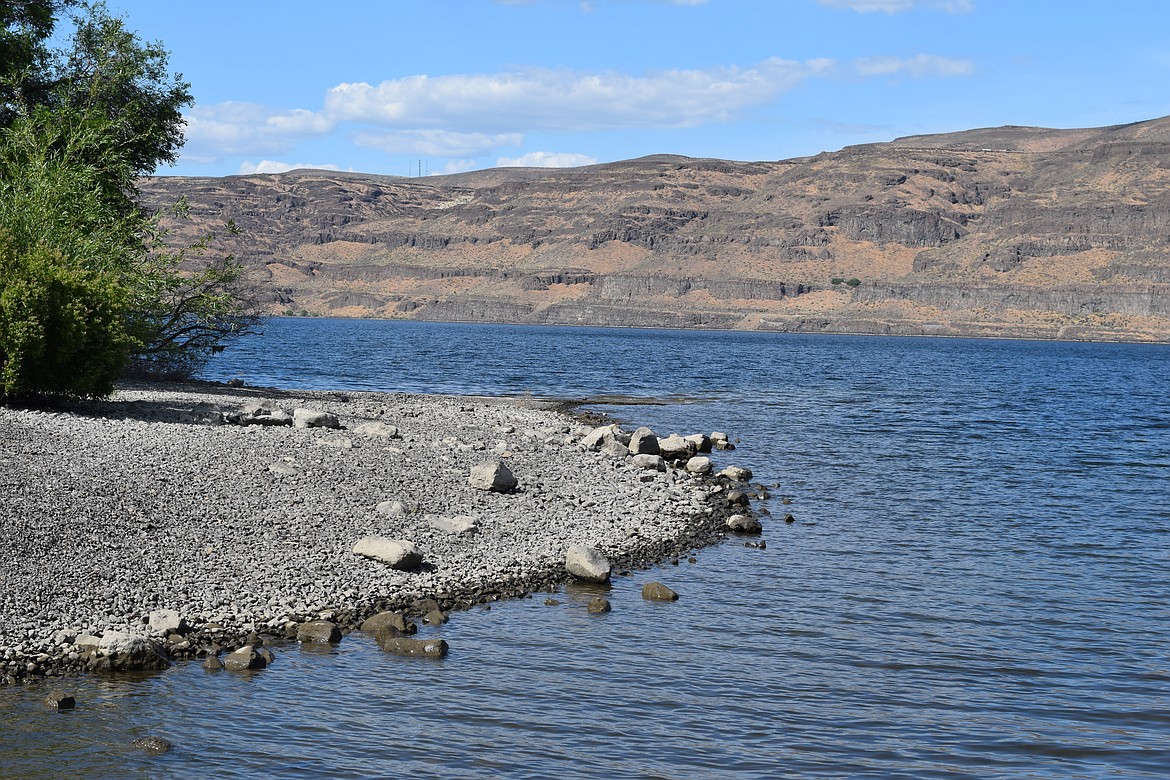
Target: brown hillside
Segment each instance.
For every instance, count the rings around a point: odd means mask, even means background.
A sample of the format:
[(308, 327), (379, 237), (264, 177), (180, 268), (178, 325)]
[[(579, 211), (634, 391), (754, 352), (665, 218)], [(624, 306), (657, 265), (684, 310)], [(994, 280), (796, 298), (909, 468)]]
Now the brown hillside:
[(1170, 340), (1170, 118), (1086, 131), (1009, 127), (914, 137), (779, 162), (736, 162), (661, 155), (576, 169), (499, 169), (417, 179), (317, 171), (219, 178), (157, 178), (142, 182), (144, 202), (159, 207), (186, 196), (193, 220), (170, 224), (177, 244), (234, 220), (243, 233), (225, 248), (257, 269), (277, 312), (480, 321), (1145, 340)]

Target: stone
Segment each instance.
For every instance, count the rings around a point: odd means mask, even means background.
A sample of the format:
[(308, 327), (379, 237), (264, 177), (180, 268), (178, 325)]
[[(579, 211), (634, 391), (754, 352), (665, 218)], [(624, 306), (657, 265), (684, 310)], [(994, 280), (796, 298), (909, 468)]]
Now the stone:
[(617, 441), (613, 430), (614, 426), (603, 426), (594, 429), (582, 439), (581, 444), (586, 449), (594, 451), (599, 451), (608, 443)]
[(201, 665), (202, 668), (209, 671), (216, 671), (224, 669), (224, 662), (216, 655), (209, 655), (203, 662)]
[(147, 622), (152, 632), (162, 635), (177, 634), (183, 635), (189, 632), (190, 628), (186, 621), (177, 610), (164, 609), (151, 611), (148, 615)]
[(223, 668), (229, 671), (257, 670), (266, 668), (268, 662), (253, 646), (247, 645), (230, 653), (222, 659)]
[(652, 430), (647, 427), (639, 427), (631, 436), (628, 448), (633, 455), (659, 455), (659, 450), (658, 439)]
[(615, 459), (625, 459), (631, 456), (630, 449), (615, 438), (606, 442), (601, 448), (601, 452)]
[(479, 531), (479, 519), (473, 516), (463, 515), (452, 517), (428, 515), (426, 519), (428, 526), (436, 530), (453, 535), (460, 536), (471, 535)]
[(240, 425), (282, 426), (293, 426), (293, 417), (270, 400), (263, 401), (250, 401), (244, 404), (240, 410), (226, 414), (224, 418), (227, 422)]
[(381, 502), (375, 507), (378, 513), (390, 516), (405, 516), (413, 513), (418, 510), (414, 505), (400, 500), (395, 499)]
[(428, 611), (423, 617), (423, 622), (428, 625), (436, 626), (446, 623), (448, 620), (448, 616), (446, 612), (436, 608)]
[(301, 471), (300, 467), (289, 461), (279, 461), (268, 466), (269, 471), (280, 476), (292, 476), (299, 475)]
[(303, 408), (296, 408), (292, 414), (293, 424), (295, 428), (313, 428), (317, 427), (335, 429), (342, 428), (337, 416), (331, 413)]
[(609, 582), (611, 573), (611, 567), (607, 559), (598, 551), (591, 547), (575, 545), (568, 548), (565, 563), (566, 571), (575, 578), (590, 582)]
[(717, 441), (714, 445), (715, 449), (721, 451), (732, 451), (736, 449), (735, 445), (728, 441)]
[(75, 708), (76, 704), (75, 696), (58, 690), (54, 690), (46, 697), (45, 702), (47, 706), (60, 710), (71, 709)]
[(700, 453), (711, 453), (713, 445), (711, 438), (705, 434), (695, 434), (683, 437), (688, 441), (695, 445), (695, 452)]
[(383, 611), (365, 620), (359, 627), (362, 632), (373, 634), (383, 630), (391, 629), (401, 635), (413, 634), (417, 632), (417, 625), (405, 617), (402, 613), (394, 611)]
[(405, 540), (399, 540), (375, 536), (368, 536), (358, 540), (352, 550), (354, 554), (384, 563), (397, 570), (410, 571), (418, 569), (422, 562), (423, 558), (422, 554), (412, 542)]
[(649, 582), (644, 585), (642, 589), (642, 598), (646, 600), (665, 601), (674, 601), (679, 598), (678, 594), (660, 582)]
[(685, 465), (685, 469), (688, 473), (697, 474), (707, 474), (711, 472), (712, 468), (712, 463), (709, 457), (697, 455), (688, 459)]
[(447, 643), (440, 639), (416, 639), (378, 634), (376, 640), (383, 651), (401, 655), (434, 658), (441, 658), (448, 653), (449, 647)]
[(762, 526), (756, 518), (742, 514), (733, 514), (727, 519), (726, 523), (728, 528), (737, 533), (746, 534), (757, 534), (762, 532)]
[(501, 461), (497, 460), (480, 463), (472, 467), (468, 482), (473, 488), (502, 493), (510, 492), (517, 487), (518, 482), (507, 465)]
[(795, 517), (791, 514), (785, 514), (783, 521), (787, 524), (791, 524), (795, 522)]
[(349, 450), (353, 449), (355, 445), (353, 440), (349, 437), (338, 435), (322, 437), (315, 442), (320, 446), (330, 447), (338, 449)]
[(148, 737), (136, 739), (131, 742), (131, 746), (141, 750), (148, 754), (155, 755), (165, 754), (174, 748), (174, 744), (162, 737), (152, 736)]
[(710, 434), (710, 437), (709, 437), (714, 444), (718, 444), (720, 442), (728, 442), (729, 440), (728, 434), (724, 432), (719, 431), (715, 431)]
[(232, 378), (226, 381), (226, 386), (233, 388), (240, 388), (245, 387), (245, 381), (239, 378)]
[(399, 429), (396, 427), (380, 421), (373, 421), (361, 424), (353, 428), (353, 433), (363, 436), (374, 437), (389, 439), (398, 439), (402, 438)]
[(88, 670), (95, 672), (117, 672), (161, 670), (172, 666), (164, 651), (162, 643), (151, 638), (112, 631), (104, 633), (93, 655), (87, 665)]
[(726, 499), (729, 505), (734, 506), (740, 506), (745, 507), (749, 505), (750, 501), (748, 496), (744, 491), (738, 490), (731, 490), (726, 495)]
[(734, 466), (729, 466), (718, 472), (718, 476), (722, 476), (734, 481), (741, 482), (746, 482), (750, 481), (753, 475), (750, 469)]
[(632, 457), (631, 462), (635, 467), (646, 470), (656, 470), (662, 472), (666, 472), (666, 464), (664, 460), (661, 456), (654, 454), (639, 454)]
[(342, 639), (341, 629), (335, 623), (325, 620), (315, 620), (301, 624), (297, 629), (296, 639), (302, 643), (320, 643), (324, 644), (339, 643)]
[(686, 460), (696, 453), (697, 449), (693, 443), (676, 434), (671, 434), (669, 437), (658, 439), (659, 454), (666, 460), (670, 461), (677, 460)]
[(597, 614), (607, 613), (611, 611), (612, 607), (608, 599), (603, 596), (598, 596), (591, 599), (587, 607), (587, 612)]

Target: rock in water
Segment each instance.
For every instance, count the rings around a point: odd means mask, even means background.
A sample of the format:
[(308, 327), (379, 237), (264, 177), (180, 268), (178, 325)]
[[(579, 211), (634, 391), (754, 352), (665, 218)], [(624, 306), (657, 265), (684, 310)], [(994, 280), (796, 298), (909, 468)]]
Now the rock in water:
[(502, 493), (510, 492), (517, 487), (518, 482), (506, 464), (497, 460), (478, 464), (472, 467), (468, 482), (473, 488)]
[(696, 453), (697, 449), (693, 443), (676, 434), (673, 434), (666, 438), (658, 439), (659, 453), (663, 458), (669, 461), (678, 460), (686, 460)]
[(447, 654), (449, 647), (447, 643), (440, 639), (433, 639), (421, 640), (389, 635), (389, 632), (379, 632), (376, 636), (377, 643), (384, 651), (400, 655), (439, 658)]
[(159, 670), (169, 668), (171, 663), (163, 651), (162, 644), (150, 638), (117, 632), (107, 632), (99, 642), (95, 656), (91, 658), (87, 665), (89, 671), (102, 672), (113, 672)]
[(133, 740), (130, 745), (152, 755), (160, 755), (168, 752), (175, 746), (170, 741), (160, 737), (154, 736), (147, 737)]
[(353, 547), (354, 554), (382, 562), (397, 570), (407, 571), (416, 570), (421, 565), (423, 558), (422, 554), (412, 542), (404, 540), (398, 540), (382, 537), (370, 536), (358, 540)]
[(727, 527), (736, 533), (747, 534), (758, 534), (762, 532), (762, 527), (758, 520), (752, 517), (742, 514), (734, 514), (726, 520)]
[(568, 548), (566, 552), (566, 569), (569, 574), (578, 579), (593, 582), (608, 582), (611, 574), (611, 567), (607, 559), (594, 548), (576, 545)]
[(633, 433), (628, 447), (631, 453), (635, 455), (660, 455), (658, 440), (653, 431), (647, 427), (641, 427)]
[(649, 582), (642, 587), (642, 598), (647, 600), (668, 601), (674, 601), (679, 598), (678, 594), (663, 584), (658, 582)]
[(259, 670), (267, 667), (267, 660), (255, 648), (249, 645), (241, 648), (227, 655), (222, 662), (224, 668), (230, 671)]
[(751, 480), (753, 475), (750, 469), (734, 466), (729, 466), (718, 472), (718, 476), (724, 476), (731, 480), (739, 482), (747, 482)]
[(602, 596), (597, 596), (590, 601), (587, 607), (587, 612), (594, 614), (601, 614), (610, 612), (612, 608), (608, 599)]
[(59, 710), (72, 709), (75, 707), (76, 703), (74, 696), (61, 691), (56, 690), (51, 692), (45, 701), (48, 706)]
[(413, 634), (417, 632), (417, 626), (411, 621), (407, 620), (403, 614), (395, 611), (383, 611), (369, 618), (362, 623), (360, 627), (361, 632), (377, 634), (381, 630), (391, 629), (401, 635)]
[(323, 620), (316, 620), (301, 624), (297, 630), (297, 641), (304, 643), (320, 643), (324, 644), (339, 643), (342, 639), (341, 629), (334, 622)]

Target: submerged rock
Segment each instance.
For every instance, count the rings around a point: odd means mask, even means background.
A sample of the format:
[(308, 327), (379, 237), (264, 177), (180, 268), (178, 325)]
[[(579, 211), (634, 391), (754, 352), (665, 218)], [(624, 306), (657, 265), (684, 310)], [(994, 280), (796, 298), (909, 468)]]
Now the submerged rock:
[(602, 596), (597, 596), (590, 601), (587, 607), (587, 612), (597, 614), (607, 613), (611, 611), (612, 607), (608, 599)]
[(319, 643), (326, 644), (339, 643), (342, 639), (341, 629), (335, 623), (326, 620), (315, 620), (298, 625), (296, 638), (301, 643)]
[(76, 706), (76, 701), (73, 695), (60, 691), (54, 690), (46, 697), (45, 702), (48, 706), (58, 710), (72, 709)]
[(173, 749), (174, 744), (165, 738), (154, 736), (149, 736), (144, 738), (136, 739), (131, 742), (131, 746), (141, 750), (148, 754), (155, 755), (160, 755), (168, 752)]
[(445, 641), (440, 639), (415, 639), (398, 636), (392, 636), (384, 632), (379, 632), (376, 636), (376, 640), (383, 651), (401, 655), (434, 658), (444, 657), (448, 653), (449, 647)]
[(360, 627), (361, 631), (367, 633), (376, 633), (384, 630), (391, 629), (402, 635), (413, 634), (417, 632), (417, 625), (405, 617), (402, 613), (393, 611), (383, 611), (365, 620)]
[(733, 514), (726, 521), (728, 528), (737, 533), (746, 534), (758, 534), (762, 532), (762, 527), (758, 520), (753, 517), (742, 514)]
[(252, 645), (247, 645), (232, 652), (222, 659), (223, 668), (229, 671), (257, 670), (266, 668), (267, 660)]

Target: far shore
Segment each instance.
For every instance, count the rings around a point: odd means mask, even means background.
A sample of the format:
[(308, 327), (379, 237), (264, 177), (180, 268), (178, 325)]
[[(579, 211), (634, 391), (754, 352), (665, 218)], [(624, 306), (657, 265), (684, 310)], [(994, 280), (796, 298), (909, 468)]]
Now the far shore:
[[(299, 625), (324, 619), (348, 631), (382, 610), (422, 615), (521, 595), (566, 580), (565, 553), (572, 545), (593, 548), (616, 568), (646, 565), (714, 541), (727, 533), (728, 490), (743, 486), (728, 477), (689, 474), (680, 460), (645, 469), (611, 443), (608, 451), (595, 451), (581, 442), (594, 426), (560, 404), (532, 400), (358, 392), (293, 391), (194, 382), (178, 384), (123, 384), (110, 399), (61, 403), (43, 408), (0, 407), (0, 477), (7, 497), (0, 526), (7, 548), (0, 578), (0, 684), (102, 667), (101, 637), (143, 636), (173, 659), (202, 657), (260, 641), (295, 637)], [(423, 564), (403, 571), (352, 552), (363, 536), (411, 541), (423, 555)], [(512, 490), (481, 489), (469, 484), (470, 471), (480, 463), (503, 464), (519, 484)], [(276, 423), (299, 408), (316, 416), (310, 428)], [(153, 622), (158, 615), (178, 615), (182, 631)], [(716, 469), (733, 464), (731, 453), (715, 453)]]

